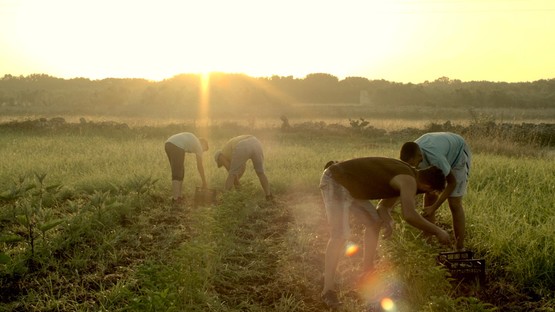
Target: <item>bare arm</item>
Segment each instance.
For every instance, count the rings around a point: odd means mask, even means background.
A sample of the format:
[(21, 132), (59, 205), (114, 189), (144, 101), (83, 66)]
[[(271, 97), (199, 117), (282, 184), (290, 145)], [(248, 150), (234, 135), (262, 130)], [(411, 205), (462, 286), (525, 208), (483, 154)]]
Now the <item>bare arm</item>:
[(416, 181), (413, 176), (401, 174), (394, 177), (390, 182), (392, 186), (398, 188), (400, 192), (400, 199), (402, 210), (402, 216), (405, 221), (411, 225), (425, 232), (435, 235), (442, 244), (449, 244), (450, 242), (449, 235), (445, 231), (428, 221), (416, 212), (415, 198), (417, 189)]
[(207, 184), (206, 180), (205, 175), (203, 164), (202, 156), (196, 155), (196, 157), (197, 169), (201, 178), (202, 182), (202, 188), (207, 188)]
[(228, 176), (225, 183), (224, 189), (226, 190), (230, 190), (233, 186), (237, 187), (241, 186), (239, 180), (244, 173), (245, 171), (246, 165), (242, 165), (244, 166), (239, 174), (230, 175), (229, 172), (231, 164), (230, 160), (229, 160), (225, 157), (222, 154), (219, 159), (221, 163), (225, 168), (228, 172)]
[(433, 214), (447, 199), (453, 191), (455, 189), (457, 181), (451, 171), (446, 177), (446, 183), (447, 181), (446, 187), (441, 193), (437, 199), (431, 206), (427, 207), (424, 208), (424, 214), (425, 216)]

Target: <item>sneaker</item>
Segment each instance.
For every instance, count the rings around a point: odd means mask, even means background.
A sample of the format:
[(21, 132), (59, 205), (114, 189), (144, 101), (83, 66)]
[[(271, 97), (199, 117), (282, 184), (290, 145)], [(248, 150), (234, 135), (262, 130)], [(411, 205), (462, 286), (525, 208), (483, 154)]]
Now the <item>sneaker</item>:
[(341, 300), (340, 302), (337, 296), (337, 293), (333, 291), (327, 291), (326, 293), (321, 296), (323, 301), (329, 309), (330, 308), (337, 308), (341, 306), (342, 304)]
[(266, 195), (266, 200), (269, 201), (273, 201), (274, 199), (273, 194), (268, 194), (270, 195)]

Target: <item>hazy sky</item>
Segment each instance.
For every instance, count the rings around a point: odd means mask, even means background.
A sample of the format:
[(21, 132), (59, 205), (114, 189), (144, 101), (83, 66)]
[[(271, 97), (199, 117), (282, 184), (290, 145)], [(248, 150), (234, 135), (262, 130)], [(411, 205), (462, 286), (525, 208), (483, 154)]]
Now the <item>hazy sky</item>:
[(341, 79), (351, 76), (417, 83), (445, 76), (463, 81), (480, 80), (513, 82), (555, 78), (555, 0), (251, 0), (0, 0), (0, 74), (23, 75), (42, 73), (63, 78), (84, 77), (94, 79), (113, 77), (147, 78), (155, 80), (169, 78), (177, 74), (216, 71), (263, 77), (276, 75), (302, 78), (311, 73), (329, 73)]

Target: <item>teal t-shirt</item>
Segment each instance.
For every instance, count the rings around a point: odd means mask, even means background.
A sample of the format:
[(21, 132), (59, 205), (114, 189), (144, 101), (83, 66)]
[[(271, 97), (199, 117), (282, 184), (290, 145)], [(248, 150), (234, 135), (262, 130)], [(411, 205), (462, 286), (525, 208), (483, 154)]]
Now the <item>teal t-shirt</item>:
[(423, 160), (420, 165), (420, 168), (424, 168), (432, 165), (436, 166), (442, 170), (445, 176), (447, 176), (451, 170), (458, 162), (464, 150), (466, 144), (463, 138), (458, 134), (447, 132), (431, 132), (423, 135), (414, 141), (419, 145), (422, 152)]

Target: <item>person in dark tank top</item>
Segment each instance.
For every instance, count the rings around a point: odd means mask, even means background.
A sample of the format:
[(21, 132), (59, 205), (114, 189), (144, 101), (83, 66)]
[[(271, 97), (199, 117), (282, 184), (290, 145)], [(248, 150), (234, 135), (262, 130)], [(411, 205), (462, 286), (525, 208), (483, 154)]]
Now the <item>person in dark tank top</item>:
[[(326, 305), (333, 308), (341, 305), (334, 287), (335, 276), (338, 262), (346, 242), (350, 234), (349, 215), (352, 214), (365, 225), (363, 265), (365, 273), (374, 270), (374, 262), (380, 229), (384, 226), (384, 237), (391, 235), (393, 222), (390, 213), (399, 198), (402, 209), (402, 217), (409, 224), (425, 232), (436, 236), (441, 244), (450, 244), (450, 234), (423, 218), (416, 210), (416, 194), (425, 192), (440, 191), (445, 187), (445, 177), (440, 169), (434, 166), (424, 169), (417, 169), (402, 161), (393, 158), (377, 157), (362, 157), (339, 162), (330, 161), (326, 165), (320, 181), (320, 186), (330, 230), (330, 235), (325, 254), (324, 285), (321, 296)], [(380, 200), (376, 208), (369, 200)]]

